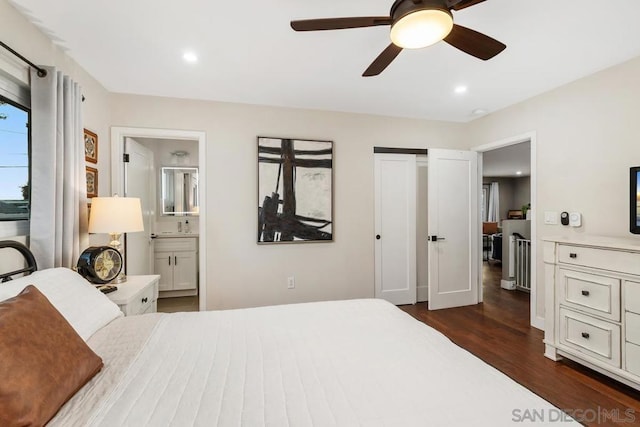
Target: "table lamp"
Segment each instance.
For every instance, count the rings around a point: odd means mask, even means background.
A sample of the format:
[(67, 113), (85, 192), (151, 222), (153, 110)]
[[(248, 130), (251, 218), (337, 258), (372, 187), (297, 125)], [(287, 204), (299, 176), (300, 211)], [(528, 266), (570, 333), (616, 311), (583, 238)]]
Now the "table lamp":
[[(91, 210), (88, 228), (89, 233), (109, 233), (111, 241), (108, 245), (122, 253), (120, 239), (122, 233), (144, 231), (140, 199), (131, 197), (115, 197), (96, 197), (91, 199)], [(126, 281), (126, 275), (122, 272), (111, 283), (122, 283)]]

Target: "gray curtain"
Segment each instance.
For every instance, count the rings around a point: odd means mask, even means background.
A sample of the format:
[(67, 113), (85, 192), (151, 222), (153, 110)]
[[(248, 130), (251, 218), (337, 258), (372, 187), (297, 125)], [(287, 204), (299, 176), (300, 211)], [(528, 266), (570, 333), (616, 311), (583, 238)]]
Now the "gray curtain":
[(55, 267), (71, 267), (76, 265), (80, 252), (88, 246), (86, 180), (82, 117), (82, 97), (80, 85), (52, 67), (45, 67), (49, 73), (44, 78), (38, 77), (35, 71), (31, 69), (31, 112), (32, 134), (30, 247), (36, 258), (39, 269)]

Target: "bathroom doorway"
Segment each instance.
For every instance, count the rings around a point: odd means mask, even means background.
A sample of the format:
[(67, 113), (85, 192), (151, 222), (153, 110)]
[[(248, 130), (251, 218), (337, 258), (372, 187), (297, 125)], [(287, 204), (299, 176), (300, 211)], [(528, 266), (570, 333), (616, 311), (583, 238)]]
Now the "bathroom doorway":
[[(205, 133), (197, 131), (112, 127), (112, 192), (131, 197), (140, 197), (145, 217), (145, 232), (127, 236), (125, 251), (145, 255), (128, 258), (128, 274), (159, 274), (158, 250), (167, 252), (162, 254), (162, 260), (168, 259), (170, 269), (164, 268), (162, 273), (165, 280), (160, 287), (162, 296), (183, 297), (197, 294), (197, 305), (200, 310), (206, 310), (206, 220), (205, 187), (206, 183), (204, 163), (205, 155)], [(178, 205), (175, 200), (165, 203), (167, 191), (163, 189), (163, 183), (171, 181), (168, 176), (171, 171), (180, 177), (184, 191), (179, 193), (181, 199), (188, 199), (191, 207), (195, 206), (196, 211), (189, 213), (166, 214), (165, 207)], [(156, 244), (160, 239), (163, 244)], [(192, 170), (198, 171), (194, 176)], [(177, 249), (172, 248), (177, 244)]]

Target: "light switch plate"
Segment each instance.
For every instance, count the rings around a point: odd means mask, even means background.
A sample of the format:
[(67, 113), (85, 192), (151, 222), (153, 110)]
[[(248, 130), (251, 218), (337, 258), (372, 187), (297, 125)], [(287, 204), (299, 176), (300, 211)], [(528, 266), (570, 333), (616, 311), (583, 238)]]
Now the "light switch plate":
[(558, 214), (557, 212), (549, 211), (545, 211), (544, 216), (544, 223), (548, 225), (557, 225), (558, 223)]

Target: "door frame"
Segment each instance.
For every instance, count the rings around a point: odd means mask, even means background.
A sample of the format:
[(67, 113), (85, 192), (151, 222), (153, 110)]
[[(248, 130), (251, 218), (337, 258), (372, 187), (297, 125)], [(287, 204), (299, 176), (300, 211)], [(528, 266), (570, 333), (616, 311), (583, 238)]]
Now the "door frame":
[(199, 299), (199, 311), (206, 311), (207, 278), (206, 235), (206, 170), (205, 166), (206, 152), (206, 133), (202, 131), (150, 128), (122, 127), (113, 126), (111, 130), (111, 189), (112, 193), (124, 194), (124, 168), (122, 160), (124, 151), (124, 141), (126, 137), (183, 140), (198, 140), (199, 158), (198, 166), (199, 170), (199, 189), (200, 211), (199, 230), (199, 285), (198, 289)]
[[(506, 138), (471, 148), (472, 151), (476, 151), (480, 153), (478, 173), (479, 173), (479, 194), (482, 190), (482, 174), (483, 170), (482, 159), (482, 153), (504, 147), (526, 142), (530, 142), (530, 154), (531, 172), (530, 176), (531, 196), (531, 262), (532, 267), (531, 272), (530, 309), (530, 324), (539, 329), (544, 330), (544, 313), (537, 313), (537, 260), (538, 256), (537, 219), (537, 159), (536, 155), (537, 149), (537, 135), (536, 131), (531, 131), (526, 133)], [(482, 301), (483, 296), (482, 279), (482, 263), (479, 263), (479, 301)], [(477, 216), (480, 229), (482, 220), (479, 211)]]

